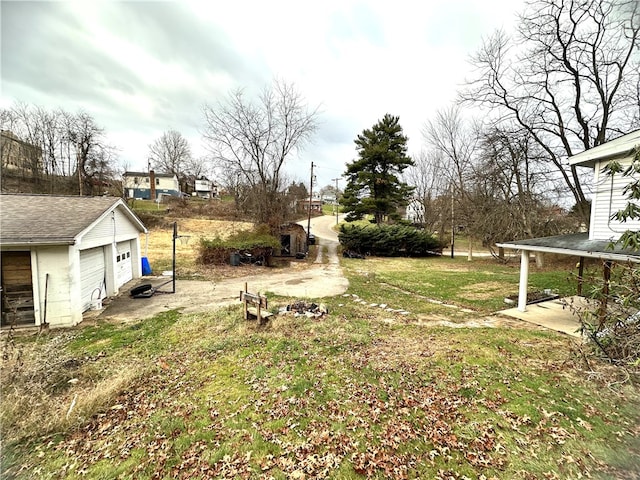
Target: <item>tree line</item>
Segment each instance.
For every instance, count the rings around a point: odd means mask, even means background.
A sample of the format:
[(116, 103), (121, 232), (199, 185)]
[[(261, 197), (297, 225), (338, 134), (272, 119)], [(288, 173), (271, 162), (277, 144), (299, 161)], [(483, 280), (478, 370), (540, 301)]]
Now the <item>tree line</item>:
[[(3, 180), (3, 189), (9, 177), (18, 176), (21, 180), (30, 182), (36, 192), (55, 192), (89, 194), (100, 194), (105, 184), (113, 179), (115, 162), (117, 154), (115, 147), (107, 143), (104, 130), (91, 115), (81, 110), (73, 114), (62, 109), (50, 110), (22, 103), (17, 103), (11, 107), (0, 111), (0, 123), (2, 130), (2, 161), (0, 173)], [(11, 166), (6, 159), (19, 155), (21, 162)]]

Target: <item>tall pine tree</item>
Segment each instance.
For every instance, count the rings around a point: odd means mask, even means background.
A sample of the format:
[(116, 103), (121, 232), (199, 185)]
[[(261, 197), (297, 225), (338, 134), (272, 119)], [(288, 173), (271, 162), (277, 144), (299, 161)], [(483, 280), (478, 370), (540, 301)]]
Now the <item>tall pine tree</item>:
[(360, 219), (367, 214), (374, 214), (375, 224), (380, 224), (387, 219), (398, 219), (397, 209), (407, 205), (414, 188), (401, 181), (399, 177), (403, 170), (415, 163), (407, 154), (407, 139), (399, 123), (399, 117), (387, 114), (370, 129), (365, 129), (355, 141), (359, 158), (346, 165), (347, 185), (340, 202), (347, 214), (347, 222)]

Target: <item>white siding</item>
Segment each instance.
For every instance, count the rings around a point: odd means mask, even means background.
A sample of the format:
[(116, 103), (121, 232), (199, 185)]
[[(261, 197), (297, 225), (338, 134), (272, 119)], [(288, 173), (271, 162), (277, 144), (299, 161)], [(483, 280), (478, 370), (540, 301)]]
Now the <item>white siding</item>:
[(161, 189), (174, 190), (179, 191), (179, 187), (178, 182), (176, 176), (168, 178), (169, 177), (156, 177), (157, 181), (156, 189)]
[[(124, 188), (150, 188), (150, 179), (148, 175), (134, 177), (128, 175), (123, 177), (123, 184)], [(137, 178), (137, 184), (135, 181)]]
[[(640, 220), (629, 221), (624, 224), (610, 218), (618, 211), (624, 209), (628, 202), (628, 200), (623, 194), (624, 187), (632, 181), (632, 178), (617, 174), (613, 178), (602, 173), (601, 170), (606, 166), (606, 162), (601, 162), (596, 165), (594, 172), (595, 190), (592, 202), (591, 221), (589, 238), (593, 240), (617, 240), (625, 230), (640, 230)], [(632, 159), (630, 158), (621, 162), (624, 165), (629, 165)]]
[(81, 247), (85, 249), (108, 244), (114, 242), (137, 238), (140, 232), (136, 226), (132, 223), (127, 215), (119, 207), (113, 211), (113, 215), (109, 213), (81, 238)]
[(46, 289), (46, 321), (53, 326), (70, 326), (76, 324), (81, 319), (81, 315), (72, 311), (70, 299), (71, 292), (70, 285), (70, 257), (69, 246), (52, 246), (50, 247), (39, 247), (32, 253), (32, 261), (34, 280), (34, 300), (36, 323), (41, 324), (44, 320), (46, 274), (49, 273), (49, 283)]

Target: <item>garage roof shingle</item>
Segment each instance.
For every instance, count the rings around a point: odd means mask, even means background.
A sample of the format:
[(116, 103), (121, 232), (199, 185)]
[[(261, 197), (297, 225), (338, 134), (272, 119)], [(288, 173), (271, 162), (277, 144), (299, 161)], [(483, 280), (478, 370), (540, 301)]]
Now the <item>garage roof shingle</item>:
[(0, 244), (48, 243), (74, 243), (74, 238), (122, 199), (115, 197), (91, 197), (24, 194), (0, 194)]

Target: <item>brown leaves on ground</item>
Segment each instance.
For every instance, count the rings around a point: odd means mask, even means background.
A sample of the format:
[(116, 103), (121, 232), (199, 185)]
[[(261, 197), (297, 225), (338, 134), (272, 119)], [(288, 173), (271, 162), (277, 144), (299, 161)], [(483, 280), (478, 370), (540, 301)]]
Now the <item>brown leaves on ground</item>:
[[(369, 478), (414, 478), (429, 472), (431, 479), (502, 478), (512, 462), (557, 451), (558, 469), (548, 472), (550, 478), (562, 478), (562, 472), (588, 476), (590, 467), (579, 452), (565, 452), (565, 444), (592, 425), (578, 416), (573, 425), (563, 413), (543, 408), (534, 416), (515, 412), (498, 389), (482, 386), (483, 367), (465, 363), (463, 349), (453, 346), (445, 352), (435, 337), (409, 338), (388, 332), (362, 344), (316, 338), (284, 339), (273, 336), (250, 336), (239, 344), (242, 352), (219, 349), (174, 353), (156, 358), (150, 374), (116, 399), (115, 403), (65, 439), (40, 446), (43, 457), (48, 449), (69, 461), (55, 472), (61, 476), (94, 476), (96, 465), (108, 466), (129, 465), (126, 476), (153, 478), (272, 478), (317, 479), (340, 475), (340, 471)], [(454, 358), (462, 366), (455, 376), (436, 362), (438, 356), (442, 359)], [(37, 471), (37, 461), (23, 464), (21, 473)], [(510, 388), (518, 380), (505, 371), (503, 384)], [(519, 478), (537, 478), (524, 470), (514, 474)], [(266, 347), (275, 337), (278, 347)]]

